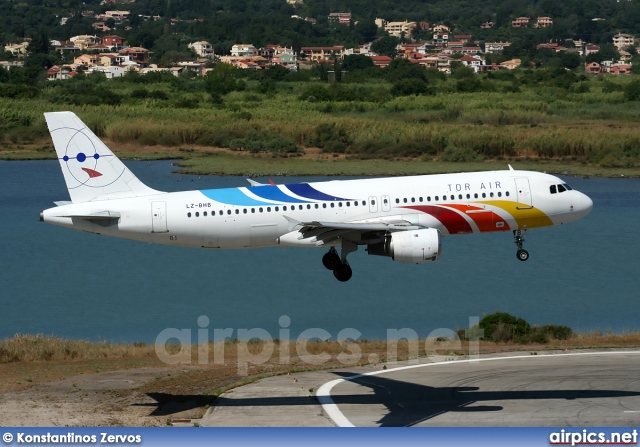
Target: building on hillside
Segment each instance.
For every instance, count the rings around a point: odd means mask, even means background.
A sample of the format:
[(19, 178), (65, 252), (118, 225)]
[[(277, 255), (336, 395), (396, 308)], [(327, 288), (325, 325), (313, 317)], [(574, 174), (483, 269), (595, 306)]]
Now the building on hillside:
[(393, 59), (388, 56), (369, 56), (376, 67), (384, 68), (388, 66), (391, 62), (392, 60)]
[(602, 68), (600, 64), (596, 62), (592, 62), (592, 63), (585, 64), (585, 72), (591, 74), (599, 74), (602, 72)]
[(485, 53), (498, 54), (502, 53), (505, 48), (511, 45), (511, 42), (486, 42), (485, 45)]
[(251, 44), (234, 44), (231, 49), (231, 55), (237, 57), (250, 57), (257, 56), (257, 49)]
[(480, 25), (480, 28), (483, 29), (488, 29), (492, 28), (495, 24), (494, 22), (488, 21), (490, 22), (485, 22)]
[(441, 24), (439, 25), (435, 25), (432, 29), (433, 32), (436, 33), (447, 33), (447, 34), (451, 32), (451, 30), (448, 26)]
[(212, 46), (209, 42), (205, 41), (199, 41), (188, 44), (188, 48), (192, 49), (198, 56), (210, 59), (213, 59), (215, 56), (214, 51)]
[(9, 44), (4, 46), (4, 48), (5, 52), (9, 52), (14, 56), (23, 55), (27, 53), (28, 45), (29, 47), (29, 43), (28, 41), (24, 41), (24, 42), (17, 44)]
[(410, 22), (406, 21), (400, 22), (386, 22), (384, 28), (387, 33), (392, 36), (399, 38), (403, 36), (411, 36), (413, 29), (417, 26), (416, 22)]
[(317, 62), (325, 60), (329, 60), (333, 58), (340, 59), (344, 57), (344, 46), (329, 46), (327, 47), (302, 47), (299, 55), (299, 59), (303, 61), (312, 61)]
[(124, 76), (126, 72), (126, 68), (119, 66), (93, 66), (87, 69), (87, 74), (96, 73), (100, 73), (104, 74), (107, 79), (111, 79)]
[(91, 45), (95, 45), (101, 43), (101, 39), (95, 35), (79, 35), (70, 38), (71, 41), (78, 47), (80, 51), (84, 51), (88, 47)]
[(512, 21), (512, 27), (515, 28), (528, 28), (530, 20), (530, 18), (528, 17), (519, 17)]
[(618, 34), (613, 37), (613, 44), (618, 50), (619, 51), (624, 49), (630, 46), (633, 46), (634, 42), (634, 38), (632, 35), (626, 34)]
[(544, 16), (546, 17), (538, 17), (534, 26), (536, 28), (543, 28), (548, 27), (553, 25), (553, 20), (549, 17)]
[(512, 59), (498, 64), (502, 67), (509, 70), (513, 70), (519, 67), (520, 67), (521, 63), (522, 63), (521, 59)]
[(349, 25), (352, 19), (352, 16), (350, 12), (343, 13), (339, 12), (330, 13), (328, 17), (328, 21), (330, 25)]
[(102, 37), (102, 45), (108, 48), (112, 51), (117, 51), (125, 47), (125, 41), (122, 37), (115, 35), (108, 35)]

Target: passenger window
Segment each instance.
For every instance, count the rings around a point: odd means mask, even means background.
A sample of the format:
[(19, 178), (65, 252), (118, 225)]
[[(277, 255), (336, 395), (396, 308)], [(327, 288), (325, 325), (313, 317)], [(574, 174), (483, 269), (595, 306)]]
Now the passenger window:
[(267, 207), (267, 212), (271, 212), (271, 207)]
[(411, 200), (412, 203), (415, 203), (415, 198), (412, 197)]
[(458, 200), (462, 200), (463, 197), (462, 194), (459, 194), (458, 198), (460, 199)]
[(307, 209), (311, 209), (311, 205), (309, 204), (307, 204)]
[(439, 197), (437, 196), (435, 196), (434, 200), (437, 201), (439, 201)]
[(334, 208), (335, 207), (335, 203), (332, 202), (330, 206), (332, 207), (330, 208)]
[(508, 190), (505, 194), (507, 197), (511, 194), (509, 192)]
[(195, 217), (199, 217), (199, 212), (196, 212), (195, 215)]
[(303, 210), (303, 205), (299, 205), (299, 210)]
[(207, 216), (207, 212), (205, 210), (203, 213), (203, 217), (206, 217)]
[(191, 216), (191, 212), (188, 212), (187, 214), (188, 218), (191, 218), (192, 214)]
[(362, 206), (366, 206), (366, 201), (363, 200), (362, 202)]
[(339, 202), (338, 205), (340, 207), (342, 207), (343, 203), (342, 205), (342, 202)]
[(498, 197), (501, 197), (503, 195), (501, 194), (503, 193), (499, 192), (497, 193)]
[(315, 204), (315, 209), (318, 209), (319, 208), (319, 204)]
[(275, 208), (275, 212), (278, 212), (279, 211), (279, 207), (276, 206)]
[(397, 204), (401, 203), (400, 202), (399, 198), (397, 198), (395, 199), (396, 203)]
[(403, 201), (403, 203), (407, 203), (408, 202), (407, 198), (404, 198)]
[(490, 194), (490, 197), (494, 197), (494, 193), (492, 191)]
[(371, 200), (371, 205), (375, 205), (375, 200)]
[(431, 201), (431, 197), (429, 195), (427, 198), (427, 202), (430, 202)]
[(358, 201), (354, 201), (354, 206), (358, 206)]
[(566, 190), (566, 188), (561, 184), (559, 185), (557, 185), (558, 191), (560, 193), (565, 192)]
[(486, 193), (482, 193), (482, 198), (486, 198)]
[(252, 208), (251, 211), (253, 213), (255, 213), (255, 208)]
[(419, 197), (419, 202), (423, 202), (423, 197)]
[(478, 193), (474, 193), (474, 198), (477, 199), (478, 197)]
[(350, 202), (346, 202), (346, 206), (349, 207), (350, 207)]
[(469, 199), (471, 198), (470, 194), (466, 194), (466, 198)]
[(239, 214), (239, 210), (237, 208), (235, 211), (235, 214)]
[(243, 208), (243, 213), (246, 214), (248, 213), (246, 212), (248, 212), (246, 208), (244, 210)]
[(227, 210), (227, 214), (230, 215), (231, 215), (231, 210)]
[(453, 195), (451, 195), (450, 198), (451, 200), (455, 200), (455, 196)]
[(327, 207), (326, 203), (323, 203), (322, 206), (324, 208), (326, 208)]
[(557, 192), (556, 185), (551, 185), (550, 188), (550, 193), (552, 194), (556, 194)]
[(385, 198), (383, 202), (384, 204), (388, 204), (388, 200)]

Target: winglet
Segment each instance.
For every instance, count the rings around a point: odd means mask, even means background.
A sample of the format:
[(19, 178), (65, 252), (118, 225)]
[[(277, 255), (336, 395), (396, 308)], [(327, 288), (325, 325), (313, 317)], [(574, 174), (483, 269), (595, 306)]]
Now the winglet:
[(293, 231), (302, 227), (303, 226), (301, 222), (289, 217), (285, 215), (282, 216), (288, 221), (289, 225), (288, 230), (289, 228), (289, 232)]
[(512, 171), (514, 171), (513, 167), (509, 164), (508, 165), (509, 169)]
[(251, 187), (256, 186), (267, 186), (267, 185), (254, 180), (249, 178), (245, 179), (250, 183)]

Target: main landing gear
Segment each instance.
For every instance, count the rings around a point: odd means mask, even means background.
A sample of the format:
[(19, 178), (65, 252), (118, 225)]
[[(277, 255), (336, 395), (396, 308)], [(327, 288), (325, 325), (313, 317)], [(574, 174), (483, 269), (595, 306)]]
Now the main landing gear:
[(517, 258), (521, 261), (527, 261), (529, 257), (529, 253), (525, 250), (523, 248), (524, 237), (523, 237), (526, 230), (514, 230), (514, 243), (517, 245), (518, 249), (516, 253)]
[(349, 241), (343, 241), (342, 246), (342, 256), (338, 255), (337, 250), (333, 247), (323, 256), (322, 261), (323, 265), (329, 270), (332, 270), (335, 278), (342, 282), (348, 281), (352, 276), (352, 270), (346, 258), (349, 253), (357, 250), (357, 245)]

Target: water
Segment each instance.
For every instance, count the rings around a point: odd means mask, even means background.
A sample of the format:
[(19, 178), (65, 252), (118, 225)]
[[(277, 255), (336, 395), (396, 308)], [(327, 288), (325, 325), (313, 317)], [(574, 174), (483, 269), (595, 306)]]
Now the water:
[[(386, 338), (387, 329), (411, 328), (422, 338), (438, 328), (467, 328), (469, 317), (504, 311), (524, 318), (533, 324), (564, 324), (578, 331), (609, 330), (621, 332), (640, 328), (640, 302), (637, 291), (640, 208), (640, 179), (565, 178), (570, 185), (592, 197), (595, 209), (588, 217), (567, 225), (528, 231), (525, 244), (531, 255), (526, 264), (517, 260), (511, 233), (445, 237), (442, 258), (434, 263), (419, 265), (394, 263), (390, 258), (369, 256), (361, 249), (349, 256), (355, 274), (349, 283), (339, 283), (321, 264), (322, 249), (280, 248), (222, 251), (159, 246), (84, 233), (38, 222), (39, 212), (68, 196), (58, 164), (54, 161), (0, 162), (0, 236), (0, 339), (18, 333), (39, 333), (94, 340), (153, 342), (164, 328), (198, 329), (197, 317), (207, 315), (211, 335), (215, 328), (245, 329), (264, 328), (274, 337), (279, 337), (279, 318), (286, 314), (291, 320), (289, 336), (294, 339), (307, 328), (322, 328), (335, 339), (343, 328), (356, 328), (363, 339)], [(126, 163), (149, 186), (168, 191), (248, 185), (242, 177), (203, 177), (172, 174), (170, 161)], [(308, 178), (287, 179), (277, 178), (277, 182), (312, 180)]]

